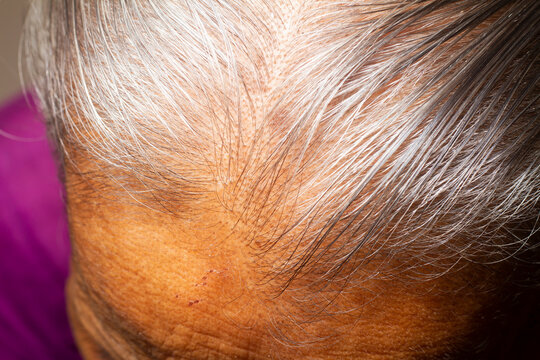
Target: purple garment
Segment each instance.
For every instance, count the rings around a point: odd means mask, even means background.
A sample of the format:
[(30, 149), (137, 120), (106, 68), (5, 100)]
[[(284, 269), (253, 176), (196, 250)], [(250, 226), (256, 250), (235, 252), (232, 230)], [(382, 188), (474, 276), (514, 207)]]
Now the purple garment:
[(31, 100), (19, 96), (0, 108), (0, 360), (21, 359), (80, 359), (69, 328), (65, 307), (64, 286), (68, 274), (69, 246), (66, 216), (63, 204), (62, 187), (57, 175), (57, 168), (45, 135), (45, 128)]

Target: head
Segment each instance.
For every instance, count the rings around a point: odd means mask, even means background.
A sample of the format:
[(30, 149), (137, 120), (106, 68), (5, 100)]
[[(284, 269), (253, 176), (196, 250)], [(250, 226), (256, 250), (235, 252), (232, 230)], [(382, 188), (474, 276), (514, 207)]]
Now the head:
[(536, 1), (271, 1), (196, 1), (138, 2), (36, 1), (31, 10), (26, 44), (30, 71), (62, 163), (73, 250), (67, 295), (72, 326), (83, 355), (88, 359), (323, 358), (407, 359), (479, 356), (508, 347), (490, 330), (515, 318), (511, 307), (524, 291), (515, 284), (535, 281), (534, 266), (540, 187), (539, 55), (540, 7)]

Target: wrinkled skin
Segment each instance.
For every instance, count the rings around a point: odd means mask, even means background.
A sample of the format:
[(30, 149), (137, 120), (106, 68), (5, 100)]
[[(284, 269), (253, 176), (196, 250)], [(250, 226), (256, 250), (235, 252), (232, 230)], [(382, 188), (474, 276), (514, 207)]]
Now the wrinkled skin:
[(271, 296), (273, 284), (263, 282), (251, 247), (242, 240), (246, 229), (209, 198), (203, 208), (212, 210), (181, 218), (152, 210), (128, 201), (105, 200), (88, 189), (89, 178), (83, 181), (67, 169), (68, 207), (73, 245), (71, 272), (67, 291), (70, 317), (77, 341), (85, 359), (260, 359), (265, 358), (288, 359), (305, 358), (318, 359), (407, 359), (473, 356), (471, 350), (485, 338), (484, 326), (491, 326), (488, 304), (496, 304), (498, 283), (474, 266), (466, 266), (434, 280), (415, 283), (373, 279), (351, 289), (343, 288), (337, 296), (323, 293), (314, 294), (316, 299), (333, 298), (324, 310), (331, 315), (316, 314), (307, 320), (306, 314), (314, 302), (300, 302), (301, 294), (286, 292), (277, 297)]

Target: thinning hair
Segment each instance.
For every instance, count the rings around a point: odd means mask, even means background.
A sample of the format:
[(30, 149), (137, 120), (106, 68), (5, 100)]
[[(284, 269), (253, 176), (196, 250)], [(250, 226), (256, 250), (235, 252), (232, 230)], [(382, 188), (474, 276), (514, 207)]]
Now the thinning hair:
[(194, 207), (202, 196), (217, 196), (224, 208), (254, 227), (250, 240), (260, 252), (289, 249), (281, 264), (271, 267), (292, 279), (306, 273), (317, 273), (321, 280), (336, 276), (346, 265), (354, 270), (378, 256), (396, 260), (404, 269), (449, 259), (500, 261), (533, 247), (539, 213), (540, 177), (539, 65), (540, 45), (540, 2), (534, 0), (318, 1), (309, 2), (224, 0), (220, 1), (63, 1), (35, 1), (25, 47), (29, 57), (29, 73), (47, 118), (52, 135), (67, 162), (76, 150), (100, 163), (102, 170), (134, 196), (153, 197), (175, 209)]

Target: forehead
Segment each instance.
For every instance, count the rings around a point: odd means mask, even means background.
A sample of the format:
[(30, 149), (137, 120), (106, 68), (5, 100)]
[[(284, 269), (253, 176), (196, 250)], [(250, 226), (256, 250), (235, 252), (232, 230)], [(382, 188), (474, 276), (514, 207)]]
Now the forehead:
[(204, 346), (197, 350), (197, 336), (208, 341), (221, 335), (226, 343), (227, 331), (231, 331), (233, 336), (236, 331), (222, 324), (218, 329), (214, 326), (203, 326), (212, 323), (219, 310), (239, 295), (239, 287), (231, 279), (238, 278), (238, 251), (209, 243), (211, 237), (219, 238), (219, 232), (208, 234), (200, 244), (193, 240), (201, 237), (202, 232), (197, 232), (189, 236), (177, 225), (167, 224), (166, 216), (152, 221), (142, 221), (145, 212), (138, 209), (124, 209), (117, 205), (105, 211), (99, 205), (92, 209), (92, 216), (80, 215), (80, 208), (75, 201), (70, 201), (71, 226), (74, 240), (72, 263), (74, 287), (79, 291), (80, 307), (87, 307), (94, 317), (93, 332), (102, 327), (103, 333), (95, 335), (102, 342), (107, 342), (107, 334), (116, 332), (120, 344), (124, 343), (124, 351), (128, 350), (136, 343), (146, 351), (157, 348), (166, 353), (180, 351), (189, 354), (191, 350), (202, 351)]
[[(80, 185), (67, 174), (68, 200), (73, 247), (70, 299), (74, 321), (109, 353), (152, 358), (205, 358), (209, 356), (253, 358), (274, 357), (291, 358), (319, 353), (321, 358), (371, 356), (382, 353), (389, 357), (412, 358), (416, 350), (436, 354), (461, 346), (465, 339), (477, 330), (476, 320), (482, 307), (491, 297), (477, 292), (473, 283), (489, 283), (488, 279), (471, 270), (432, 282), (413, 285), (388, 281), (364, 281), (362, 285), (311, 293), (305, 288), (292, 288), (276, 297), (276, 283), (266, 277), (260, 259), (243, 237), (248, 230), (208, 203), (208, 212), (181, 219), (175, 216), (121, 201), (84, 196), (90, 192), (74, 190)], [(299, 348), (290, 344), (303, 344)]]

